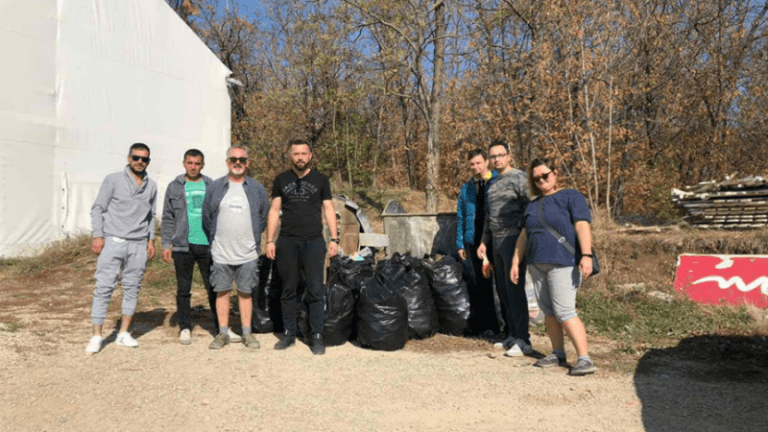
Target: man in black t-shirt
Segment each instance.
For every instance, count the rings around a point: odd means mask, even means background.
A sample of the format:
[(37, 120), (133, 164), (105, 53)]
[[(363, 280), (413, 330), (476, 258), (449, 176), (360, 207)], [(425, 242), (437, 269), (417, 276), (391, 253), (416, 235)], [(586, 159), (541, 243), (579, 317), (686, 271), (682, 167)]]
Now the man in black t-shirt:
[[(331, 237), (327, 250), (330, 256), (338, 254), (338, 245), (336, 217), (328, 177), (309, 168), (312, 157), (311, 147), (306, 140), (294, 140), (289, 143), (289, 152), (292, 168), (275, 177), (272, 194), (272, 202), (268, 216), (266, 253), (268, 258), (276, 260), (277, 269), (282, 281), (281, 304), (285, 333), (279, 342), (275, 345), (275, 349), (282, 350), (294, 345), (297, 332), (297, 288), (302, 271), (306, 281), (306, 300), (308, 305), (311, 333), (308, 344), (313, 354), (324, 354), (323, 330), (325, 318), (323, 301), (324, 297), (323, 272), (326, 250), (326, 245), (322, 235), (322, 212), (324, 212)], [(282, 218), (279, 238), (274, 241), (282, 211)]]

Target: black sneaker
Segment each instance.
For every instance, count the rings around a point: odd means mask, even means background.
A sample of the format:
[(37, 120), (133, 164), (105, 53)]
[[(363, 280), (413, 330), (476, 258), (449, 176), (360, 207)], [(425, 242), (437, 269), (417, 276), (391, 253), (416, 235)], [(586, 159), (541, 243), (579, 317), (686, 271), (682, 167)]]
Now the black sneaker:
[(323, 339), (323, 335), (320, 333), (313, 333), (310, 338), (309, 344), (311, 351), (314, 355), (321, 355), (325, 354), (325, 348)]
[(275, 344), (274, 349), (277, 350), (283, 350), (295, 345), (296, 336), (288, 331), (285, 331), (280, 340)]

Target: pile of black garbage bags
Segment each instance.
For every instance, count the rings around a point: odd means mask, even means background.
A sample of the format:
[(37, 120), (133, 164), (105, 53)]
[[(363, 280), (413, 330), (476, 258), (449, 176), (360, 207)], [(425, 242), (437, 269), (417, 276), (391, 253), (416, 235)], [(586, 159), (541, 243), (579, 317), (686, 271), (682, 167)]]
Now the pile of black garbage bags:
[[(356, 339), (362, 347), (390, 351), (403, 348), (408, 339), (422, 339), (431, 337), (437, 332), (452, 335), (463, 335), (468, 328), (470, 315), (470, 305), (466, 282), (462, 278), (463, 265), (450, 256), (419, 258), (396, 254), (391, 258), (374, 263), (373, 257), (355, 258), (335, 256), (331, 260), (326, 293), (324, 339), (326, 346), (337, 346)], [(260, 257), (260, 282), (258, 292), (253, 295), (254, 306), (252, 324), (254, 332), (282, 332), (282, 318), (280, 312), (280, 298), (281, 284), (274, 263), (265, 257)], [(309, 326), (307, 307), (300, 299), (299, 331), (308, 336)]]

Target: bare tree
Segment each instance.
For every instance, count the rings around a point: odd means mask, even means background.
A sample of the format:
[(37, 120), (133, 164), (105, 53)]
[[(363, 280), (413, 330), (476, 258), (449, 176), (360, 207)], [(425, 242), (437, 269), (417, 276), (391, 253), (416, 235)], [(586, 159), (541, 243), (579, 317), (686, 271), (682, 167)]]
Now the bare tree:
[[(426, 212), (437, 212), (439, 185), (440, 155), (440, 141), (439, 132), (441, 116), (444, 81), (445, 52), (447, 32), (445, 4), (442, 0), (425, 2), (415, 0), (406, 2), (384, 3), (372, 1), (344, 0), (346, 4), (359, 14), (358, 20), (362, 27), (374, 27), (377, 32), (393, 34), (398, 43), (391, 46), (382, 46), (383, 53), (389, 60), (399, 58), (405, 68), (411, 75), (413, 92), (401, 92), (387, 85), (387, 91), (409, 100), (419, 109), (427, 126), (426, 195)], [(385, 71), (385, 81), (388, 85), (392, 78), (391, 71)]]

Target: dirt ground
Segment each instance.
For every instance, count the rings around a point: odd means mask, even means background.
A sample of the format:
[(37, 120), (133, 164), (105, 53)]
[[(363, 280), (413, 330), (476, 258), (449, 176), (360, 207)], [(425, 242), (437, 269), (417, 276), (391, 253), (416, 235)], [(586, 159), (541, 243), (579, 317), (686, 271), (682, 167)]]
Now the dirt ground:
[[(199, 285), (193, 291), (193, 345), (178, 344), (173, 292), (142, 291), (132, 330), (141, 347), (134, 349), (116, 347), (113, 333), (99, 355), (87, 355), (84, 350), (90, 336), (90, 307), (95, 257), (84, 255), (72, 263), (28, 277), (0, 270), (0, 431), (377, 431), (487, 431), (510, 430), (593, 431), (681, 431), (768, 430), (765, 414), (768, 407), (768, 344), (765, 337), (691, 338), (674, 347), (639, 354), (630, 368), (615, 366), (615, 341), (591, 336), (590, 349), (599, 369), (596, 374), (581, 378), (569, 377), (565, 368), (540, 369), (532, 366), (535, 357), (507, 358), (485, 341), (440, 335), (424, 341), (410, 341), (402, 351), (390, 352), (369, 351), (351, 343), (328, 349), (326, 356), (313, 356), (303, 343), (283, 352), (271, 349), (278, 338), (271, 334), (257, 335), (263, 348), (252, 352), (237, 344), (212, 352), (204, 291)], [(595, 284), (644, 283), (670, 287), (677, 250), (686, 247), (684, 235), (671, 242), (665, 234), (649, 236), (615, 233), (597, 240), (605, 254), (603, 280)], [(106, 333), (112, 331), (119, 314), (120, 292), (113, 297)], [(533, 335), (533, 347), (540, 353), (549, 353), (549, 341), (541, 334)]]
[[(12, 308), (4, 312), (35, 320), (19, 330), (0, 332), (0, 431), (152, 431), (156, 430), (297, 431), (374, 431), (391, 430), (446, 431), (503, 430), (524, 425), (553, 430), (596, 431), (643, 430), (642, 409), (631, 375), (600, 370), (596, 375), (579, 379), (566, 376), (566, 369), (543, 370), (532, 367), (533, 358), (508, 359), (486, 343), (439, 335), (424, 344), (437, 344), (443, 348), (421, 347), (414, 341), (404, 350), (389, 353), (363, 349), (350, 343), (328, 349), (326, 356), (313, 356), (303, 343), (282, 353), (271, 348), (277, 339), (272, 333), (257, 336), (263, 347), (255, 352), (233, 344), (220, 351), (209, 351), (210, 334), (200, 326), (193, 331), (193, 345), (184, 347), (176, 342), (176, 330), (169, 325), (173, 305), (138, 313), (133, 330), (141, 346), (135, 350), (115, 346), (112, 336), (100, 354), (89, 356), (83, 351), (89, 337), (88, 306), (84, 304), (70, 315)], [(547, 343), (540, 335), (534, 339), (534, 347), (545, 351)]]

